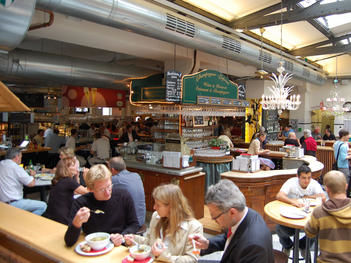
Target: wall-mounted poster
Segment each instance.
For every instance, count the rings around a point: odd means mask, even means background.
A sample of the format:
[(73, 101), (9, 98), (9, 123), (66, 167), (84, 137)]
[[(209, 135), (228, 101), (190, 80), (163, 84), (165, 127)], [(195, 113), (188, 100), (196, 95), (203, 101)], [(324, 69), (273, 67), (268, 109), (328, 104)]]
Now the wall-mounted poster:
[(72, 107), (113, 107), (124, 108), (126, 100), (126, 91), (122, 90), (95, 88), (84, 87), (66, 86), (63, 90), (63, 105), (67, 107), (67, 106)]

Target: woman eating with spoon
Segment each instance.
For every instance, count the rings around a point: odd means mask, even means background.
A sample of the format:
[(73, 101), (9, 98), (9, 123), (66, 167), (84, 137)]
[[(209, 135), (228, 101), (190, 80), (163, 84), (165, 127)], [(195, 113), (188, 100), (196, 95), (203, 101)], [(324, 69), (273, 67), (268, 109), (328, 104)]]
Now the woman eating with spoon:
[(125, 241), (128, 246), (130, 246), (134, 243), (147, 244), (153, 247), (151, 249), (153, 255), (160, 261), (181, 263), (186, 262), (197, 262), (199, 254), (194, 252), (192, 243), (188, 240), (188, 236), (194, 234), (203, 234), (203, 226), (196, 220), (186, 198), (183, 194), (181, 190), (177, 185), (169, 184), (156, 187), (153, 191), (153, 197), (155, 201), (154, 208), (156, 210), (153, 214), (151, 219), (149, 231), (147, 233), (146, 237), (135, 235), (125, 235)]

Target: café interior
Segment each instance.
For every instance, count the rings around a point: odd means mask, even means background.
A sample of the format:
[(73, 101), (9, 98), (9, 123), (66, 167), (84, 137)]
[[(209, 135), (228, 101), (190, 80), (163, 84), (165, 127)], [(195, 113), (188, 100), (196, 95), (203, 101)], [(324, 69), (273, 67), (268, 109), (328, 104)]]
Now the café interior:
[[(24, 187), (24, 197), (48, 202), (56, 165), (59, 159), (58, 152), (45, 136), (39, 144), (35, 139), (39, 131), (57, 130), (64, 147), (71, 136), (75, 138), (75, 153), (82, 169), (105, 163), (110, 157), (121, 156), (124, 160), (128, 171), (138, 173), (143, 183), (147, 216), (146, 229), (155, 206), (153, 190), (161, 184), (177, 184), (187, 199), (196, 219), (202, 224), (205, 235), (210, 237), (221, 233), (222, 229), (212, 218), (205, 201), (206, 191), (222, 179), (228, 179), (237, 185), (245, 197), (247, 206), (261, 215), (272, 234), (275, 262), (301, 262), (316, 261), (319, 254), (318, 242), (309, 248), (310, 252), (299, 256), (297, 246), (288, 256), (283, 250), (275, 231), (277, 224), (284, 224), (295, 229), (297, 242), (311, 213), (295, 220), (280, 214), (276, 197), (282, 186), (289, 178), (296, 177), (298, 166), (309, 166), (313, 180), (321, 182), (324, 175), (333, 169), (335, 158), (333, 146), (342, 128), (351, 132), (351, 2), (331, 0), (240, 0), (236, 1), (192, 0), (83, 0), (60, 1), (42, 0), (1, 0), (0, 8), (0, 159), (4, 159), (8, 149), (19, 146), (22, 150), (22, 167), (27, 171), (36, 170), (36, 187)], [(121, 245), (91, 258), (66, 245), (63, 238), (67, 226), (0, 202), (0, 262), (127, 262), (128, 249)], [(97, 162), (91, 161), (97, 154), (93, 150), (96, 132), (107, 136), (109, 143), (108, 155)], [(316, 148), (311, 155), (299, 139), (306, 135), (306, 129), (315, 140)], [(266, 136), (260, 143), (260, 152), (250, 150), (252, 142), (262, 133)], [(220, 255), (199, 257), (198, 262), (220, 262)], [(292, 131), (298, 145), (285, 144)], [(84, 234), (80, 234), (79, 241), (84, 241)], [(131, 126), (133, 137), (128, 131)]]

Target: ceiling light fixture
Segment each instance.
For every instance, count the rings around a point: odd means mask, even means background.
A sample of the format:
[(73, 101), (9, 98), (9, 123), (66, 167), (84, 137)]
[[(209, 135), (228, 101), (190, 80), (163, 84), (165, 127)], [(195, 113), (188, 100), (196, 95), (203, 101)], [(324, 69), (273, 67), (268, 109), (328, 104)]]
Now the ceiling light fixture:
[(259, 57), (261, 61), (261, 67), (256, 73), (260, 78), (261, 79), (265, 78), (263, 77), (267, 75), (268, 75), (268, 71), (267, 73), (264, 69), (264, 61), (263, 44), (263, 34), (265, 31), (265, 29), (264, 28), (260, 28), (261, 38), (260, 57), (259, 55)]
[(291, 79), (293, 75), (288, 73), (282, 73), (285, 71), (283, 58), (282, 54), (283, 42), (283, 1), (281, 1), (281, 28), (280, 51), (280, 56), (281, 60), (280, 61), (278, 69), (277, 67), (278, 74), (277, 76), (274, 72), (270, 78), (275, 84), (269, 88), (271, 95), (262, 95), (262, 99), (260, 103), (261, 103), (264, 110), (278, 110), (278, 114), (280, 114), (285, 110), (297, 110), (301, 103), (300, 99), (300, 95), (291, 94), (294, 86), (286, 87), (286, 83)]
[(345, 107), (344, 108), (345, 98), (340, 96), (339, 97), (338, 89), (338, 85), (337, 70), (338, 72), (337, 63), (337, 55), (335, 64), (336, 66), (335, 74), (335, 78), (333, 82), (334, 87), (331, 89), (329, 97), (327, 98), (326, 99), (325, 107), (323, 107), (323, 110), (327, 110), (331, 112), (331, 113), (336, 116), (345, 114), (344, 113), (344, 112), (349, 110), (349, 108)]

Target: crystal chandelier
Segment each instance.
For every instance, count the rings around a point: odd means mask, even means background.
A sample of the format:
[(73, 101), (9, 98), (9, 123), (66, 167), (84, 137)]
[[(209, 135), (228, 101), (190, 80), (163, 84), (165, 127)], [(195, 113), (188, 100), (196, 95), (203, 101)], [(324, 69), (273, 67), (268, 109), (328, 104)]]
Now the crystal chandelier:
[(334, 87), (330, 92), (330, 94), (328, 98), (326, 98), (325, 108), (324, 106), (323, 109), (323, 110), (327, 110), (331, 112), (332, 114), (336, 116), (339, 115), (343, 115), (345, 111), (347, 111), (350, 109), (344, 107), (345, 99), (345, 98), (339, 96), (339, 94), (337, 90), (338, 86), (337, 87), (338, 82), (337, 75), (337, 56), (336, 59), (336, 76), (333, 82), (334, 83)]
[(283, 11), (282, 0), (281, 5), (281, 27), (280, 52), (281, 60), (277, 69), (278, 75), (272, 72), (272, 77), (269, 78), (274, 82), (274, 85), (269, 88), (271, 95), (262, 95), (261, 105), (264, 110), (278, 110), (278, 114), (280, 114), (285, 110), (297, 110), (301, 103), (300, 99), (300, 95), (291, 94), (294, 86), (286, 87), (286, 83), (291, 79), (293, 75), (288, 73), (283, 73), (285, 70), (284, 65), (283, 67), (284, 62), (282, 58), (282, 52), (283, 40), (282, 42), (283, 15), (282, 11)]

